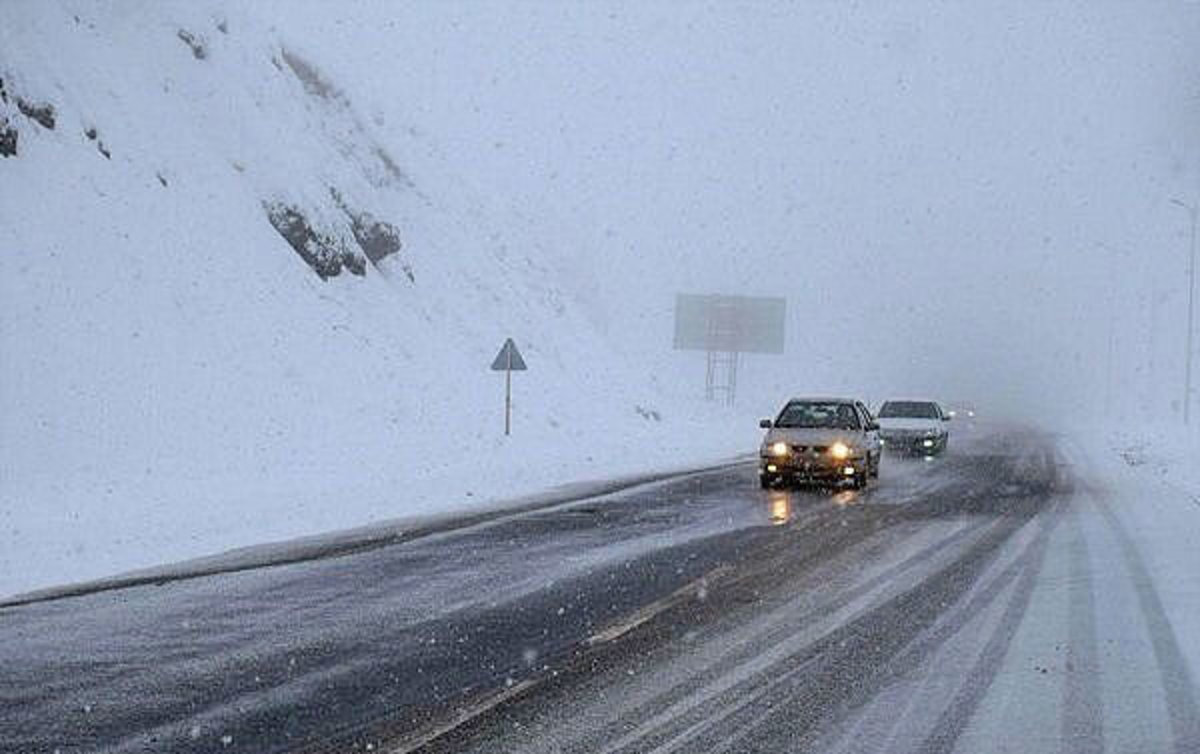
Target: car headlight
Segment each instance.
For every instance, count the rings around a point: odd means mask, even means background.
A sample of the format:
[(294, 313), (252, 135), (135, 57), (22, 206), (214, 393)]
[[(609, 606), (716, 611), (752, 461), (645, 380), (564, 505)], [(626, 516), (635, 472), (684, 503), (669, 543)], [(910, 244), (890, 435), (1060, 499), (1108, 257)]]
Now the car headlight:
[(850, 448), (844, 443), (839, 441), (830, 446), (830, 452), (833, 458), (840, 460), (846, 459), (850, 454)]
[(786, 442), (775, 442), (769, 446), (769, 455), (780, 457), (788, 455), (790, 449)]

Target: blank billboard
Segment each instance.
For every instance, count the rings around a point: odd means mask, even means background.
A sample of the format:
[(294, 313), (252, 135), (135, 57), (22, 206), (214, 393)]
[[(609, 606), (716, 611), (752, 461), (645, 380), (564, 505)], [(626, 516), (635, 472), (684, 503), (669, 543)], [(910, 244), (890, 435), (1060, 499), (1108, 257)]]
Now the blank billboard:
[(681, 350), (697, 350), (754, 353), (782, 353), (784, 349), (786, 299), (775, 297), (757, 297), (714, 295), (676, 294), (674, 348)]

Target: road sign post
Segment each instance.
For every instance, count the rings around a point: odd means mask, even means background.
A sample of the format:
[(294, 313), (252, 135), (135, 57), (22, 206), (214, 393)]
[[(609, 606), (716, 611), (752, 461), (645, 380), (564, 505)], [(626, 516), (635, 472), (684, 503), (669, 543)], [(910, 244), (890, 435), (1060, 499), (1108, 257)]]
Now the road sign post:
[(507, 338), (500, 351), (492, 363), (491, 371), (505, 371), (505, 435), (509, 436), (511, 432), (511, 409), (512, 405), (511, 394), (511, 375), (513, 371), (525, 371), (527, 367), (512, 338)]

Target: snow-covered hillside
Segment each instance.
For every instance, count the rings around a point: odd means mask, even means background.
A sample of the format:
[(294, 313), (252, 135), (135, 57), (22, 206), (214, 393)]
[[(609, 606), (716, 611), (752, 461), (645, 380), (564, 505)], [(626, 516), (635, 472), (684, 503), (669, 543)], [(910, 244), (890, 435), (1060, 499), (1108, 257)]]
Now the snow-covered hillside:
[[(233, 547), (470, 503), (574, 478), (724, 454), (753, 442), (754, 432), (696, 432), (717, 422), (691, 402), (694, 379), (684, 388), (650, 375), (623, 352), (620, 338), (597, 330), (587, 265), (571, 263), (589, 249), (567, 248), (539, 227), (536, 207), (508, 208), (502, 196), (475, 190), (441, 154), (435, 137), (373, 113), (372, 103), (356, 101), (303, 42), (244, 7), (210, 3), (6, 3), (0, 31), (0, 514), (0, 595)], [(514, 336), (531, 368), (515, 378), (516, 435), (502, 438), (502, 379), (486, 367), (508, 335)], [(688, 436), (688, 459), (670, 438)]]

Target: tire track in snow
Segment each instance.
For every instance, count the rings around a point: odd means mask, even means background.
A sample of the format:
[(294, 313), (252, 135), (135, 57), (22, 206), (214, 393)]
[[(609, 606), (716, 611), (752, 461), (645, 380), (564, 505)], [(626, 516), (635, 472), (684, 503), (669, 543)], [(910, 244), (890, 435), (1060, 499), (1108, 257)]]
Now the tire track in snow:
[(1197, 704), (1195, 686), (1190, 674), (1187, 662), (1153, 581), (1135, 542), (1110, 505), (1107, 491), (1100, 490), (1095, 493), (1098, 509), (1117, 542), (1134, 588), (1138, 603), (1149, 631), (1151, 644), (1164, 692), (1175, 752), (1179, 754), (1194, 754), (1200, 751), (1200, 708)]
[[(956, 560), (911, 589), (843, 625), (792, 660), (775, 675), (755, 688), (739, 687), (720, 709), (711, 711), (704, 724), (687, 731), (687, 738), (671, 737), (662, 750), (771, 750), (777, 747), (778, 720), (786, 716), (796, 749), (804, 750), (825, 716), (836, 709), (844, 710), (869, 697), (895, 672), (890, 662), (902, 656), (901, 666), (918, 662), (935, 646), (998, 596), (1018, 573), (1014, 566), (1001, 575), (986, 591), (969, 601), (972, 609), (961, 611), (953, 621), (939, 621), (945, 606), (962, 598), (1025, 520), (1013, 518), (1008, 525), (993, 529)], [(913, 646), (911, 641), (925, 633), (925, 638)], [(640, 745), (627, 750), (647, 751)]]
[[(1089, 488), (1097, 509), (1113, 536), (1124, 562), (1149, 634), (1152, 652), (1159, 672), (1160, 682), (1163, 689), (1175, 752), (1179, 754), (1195, 754), (1200, 751), (1200, 706), (1197, 702), (1195, 683), (1191, 676), (1187, 662), (1148, 569), (1136, 543), (1114, 510), (1111, 492), (1104, 488)], [(1089, 455), (1075, 445), (1072, 454), (1080, 465), (1087, 467), (1089, 478), (1101, 478), (1095, 472)]]
[[(849, 608), (857, 601), (866, 599), (911, 571), (927, 564), (947, 549), (954, 548), (983, 531), (996, 526), (996, 521), (982, 519), (968, 524), (864, 581), (848, 588), (826, 600), (822, 600), (790, 620), (776, 625), (765, 634), (743, 638), (744, 648), (711, 667), (704, 673), (672, 688), (661, 695), (661, 700), (680, 700), (674, 702), (664, 701), (649, 709), (638, 709), (638, 719), (621, 718), (608, 726), (612, 737), (627, 732), (620, 739), (603, 736), (588, 740), (587, 748), (600, 741), (607, 741), (609, 751), (619, 751), (635, 743), (644, 744), (653, 737), (667, 735), (672, 740), (684, 740), (679, 731), (695, 733), (723, 714), (717, 710), (729, 710), (730, 704), (723, 695), (745, 688), (745, 683), (758, 674), (753, 671), (761, 655), (760, 646), (787, 647), (813, 621)], [(807, 644), (791, 648), (783, 662), (803, 652)]]
[(1060, 507), (1056, 505), (1049, 513), (1049, 522), (1044, 524), (1024, 555), (1013, 568), (1009, 575), (1018, 579), (1005, 611), (957, 693), (938, 719), (919, 750), (933, 754), (953, 751), (1003, 663), (1012, 639), (1028, 608), (1038, 575), (1041, 570), (1050, 533), (1060, 520)]
[[(930, 713), (947, 709), (962, 685), (947, 679), (964, 673), (972, 664), (969, 658), (958, 664), (943, 655), (965, 631), (971, 646), (983, 643), (984, 635), (977, 640), (972, 625), (982, 621), (1000, 621), (1015, 589), (1013, 585), (1024, 568), (1049, 518), (1044, 516), (1039, 520), (1025, 525), (1014, 534), (987, 573), (982, 575), (976, 587), (961, 601), (949, 609), (935, 627), (915, 640), (889, 664), (886, 678), (868, 704), (867, 719), (858, 718), (852, 727), (839, 729), (836, 724), (809, 748), (815, 750), (835, 749), (844, 752), (862, 752), (863, 736), (868, 736), (874, 745), (866, 751), (883, 752), (916, 751), (931, 727)], [(916, 688), (909, 682), (915, 677), (920, 679)]]
[(1069, 549), (1068, 621), (1067, 659), (1063, 690), (1063, 709), (1061, 721), (1061, 738), (1063, 751), (1070, 753), (1096, 754), (1105, 750), (1101, 685), (1101, 666), (1097, 649), (1097, 632), (1095, 622), (1095, 604), (1087, 539), (1079, 517), (1084, 513), (1077, 508), (1071, 512), (1075, 522)]

